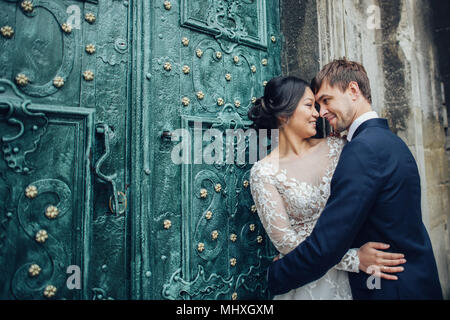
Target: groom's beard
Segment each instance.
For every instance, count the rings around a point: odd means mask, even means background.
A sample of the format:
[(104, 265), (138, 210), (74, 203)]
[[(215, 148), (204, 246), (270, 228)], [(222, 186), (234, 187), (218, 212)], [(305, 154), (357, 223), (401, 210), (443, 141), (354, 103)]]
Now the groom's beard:
[(346, 114), (343, 116), (342, 117), (335, 114), (335, 125), (334, 130), (340, 133), (340, 132), (348, 130), (348, 129), (351, 125), (353, 121), (352, 118), (353, 114), (351, 109), (347, 109), (349, 110), (346, 110)]
[(334, 123), (334, 125), (329, 122), (331, 121), (328, 121), (329, 123), (333, 128), (334, 132), (339, 133), (346, 130), (347, 128), (347, 127), (341, 119), (336, 116), (338, 115), (334, 115), (334, 121), (332, 120)]
[(344, 124), (341, 123), (337, 123), (335, 130), (338, 134), (339, 133), (343, 131), (347, 130), (348, 127)]

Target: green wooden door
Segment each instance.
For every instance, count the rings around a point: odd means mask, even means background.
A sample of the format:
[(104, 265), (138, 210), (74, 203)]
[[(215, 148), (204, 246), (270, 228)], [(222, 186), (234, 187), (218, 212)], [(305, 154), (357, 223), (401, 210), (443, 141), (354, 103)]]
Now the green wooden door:
[[(227, 132), (246, 131), (249, 125), (246, 114), (254, 98), (262, 95), (265, 81), (281, 73), (278, 1), (253, 0), (229, 1), (186, 0), (172, 1), (38, 0), (26, 1), (0, 0), (0, 128), (2, 159), (0, 165), (0, 298), (5, 299), (247, 299), (268, 298), (264, 274), (273, 251), (254, 210), (248, 182), (251, 164), (232, 161), (209, 163), (205, 157), (193, 158), (199, 147), (217, 161), (223, 149), (223, 160), (236, 145), (227, 143)], [(178, 164), (174, 157), (181, 144), (194, 160)], [(80, 282), (78, 288), (74, 277), (80, 269)], [(244, 143), (251, 144), (253, 137), (244, 137)]]
[[(270, 247), (256, 213), (252, 208), (253, 204), (248, 183), (251, 165), (236, 163), (227, 163), (226, 156), (235, 147), (226, 143), (227, 129), (240, 129), (245, 132), (249, 124), (246, 116), (254, 98), (263, 95), (264, 82), (281, 73), (278, 1), (252, 0), (232, 1), (156, 1), (144, 11), (150, 16), (149, 41), (147, 83), (144, 90), (148, 96), (146, 101), (143, 126), (148, 138), (148, 155), (143, 158), (148, 160), (150, 172), (142, 191), (144, 203), (148, 203), (149, 221), (144, 221), (145, 234), (152, 234), (148, 244), (148, 253), (143, 255), (142, 270), (148, 270), (149, 279), (144, 284), (144, 297), (175, 299), (248, 299), (268, 298), (265, 280), (265, 272), (270, 254)], [(172, 150), (184, 139), (190, 140), (185, 149), (190, 149), (190, 162), (179, 164), (174, 163)], [(223, 163), (208, 164), (205, 156), (196, 157), (202, 148), (204, 154), (211, 154), (210, 146), (216, 143), (217, 148), (213, 153), (213, 160), (222, 159)], [(171, 133), (180, 136), (180, 141), (169, 139)]]
[[(129, 257), (128, 209), (123, 211), (129, 176), (129, 139), (127, 131), (129, 127), (129, 40), (128, 21), (130, 8), (123, 1), (64, 1), (42, 0), (24, 1), (0, 0), (0, 130), (2, 153), (0, 164), (0, 296), (5, 299), (42, 298), (62, 299), (128, 298), (130, 266)], [(70, 290), (66, 284), (68, 277), (77, 273), (73, 268), (79, 268), (80, 285)]]

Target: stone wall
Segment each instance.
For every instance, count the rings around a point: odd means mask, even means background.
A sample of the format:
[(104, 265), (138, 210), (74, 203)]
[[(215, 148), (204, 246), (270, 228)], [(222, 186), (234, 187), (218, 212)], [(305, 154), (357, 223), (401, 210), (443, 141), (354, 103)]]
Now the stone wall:
[[(440, 115), (439, 116), (442, 121), (446, 135), (447, 171), (447, 181), (443, 184), (448, 186), (450, 177), (450, 131), (448, 127), (450, 119), (450, 107), (448, 102), (450, 101), (450, 21), (448, 18), (450, 15), (450, 1), (434, 0), (428, 1), (432, 11), (432, 24), (434, 31), (434, 42), (436, 46), (439, 58), (439, 66), (441, 86), (441, 93), (444, 106)], [(447, 261), (450, 262), (450, 254), (448, 254)], [(448, 203), (445, 209), (448, 209)]]
[(438, 61), (437, 48), (432, 20), (433, 11), (428, 1), (398, 0), (387, 1), (367, 0), (283, 0), (282, 5), (282, 29), (284, 34), (283, 73), (309, 78), (323, 65), (335, 58), (345, 56), (349, 59), (359, 61), (365, 66), (371, 82), (373, 101), (373, 109), (388, 120), (392, 130), (406, 142), (416, 159), (421, 177), (423, 219), (431, 238), (445, 298), (450, 299), (450, 247), (448, 226), (450, 189), (448, 159), (446, 153), (446, 137), (444, 129), (447, 123)]

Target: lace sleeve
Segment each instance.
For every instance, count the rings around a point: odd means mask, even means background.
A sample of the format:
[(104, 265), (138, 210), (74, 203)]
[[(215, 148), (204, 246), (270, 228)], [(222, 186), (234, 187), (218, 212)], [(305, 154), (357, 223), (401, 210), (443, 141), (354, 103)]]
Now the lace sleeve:
[(296, 232), (292, 227), (281, 196), (270, 177), (256, 164), (251, 170), (250, 181), (250, 187), (252, 196), (254, 200), (259, 217), (267, 234), (277, 250), (284, 256), (298, 246), (307, 236), (306, 232)]
[(358, 249), (357, 249), (351, 248), (353, 249), (349, 249), (342, 259), (338, 264), (333, 267), (336, 269), (341, 270), (349, 272), (354, 272), (358, 273), (359, 271), (359, 264)]

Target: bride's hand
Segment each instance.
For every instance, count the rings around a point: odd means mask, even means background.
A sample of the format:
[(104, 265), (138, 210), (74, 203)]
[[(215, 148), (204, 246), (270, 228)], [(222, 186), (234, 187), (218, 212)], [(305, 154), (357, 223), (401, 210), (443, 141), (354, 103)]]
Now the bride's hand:
[(405, 269), (398, 265), (406, 263), (406, 261), (403, 254), (385, 252), (377, 250), (378, 249), (384, 250), (389, 248), (389, 245), (387, 244), (376, 242), (368, 242), (361, 247), (358, 252), (358, 256), (360, 261), (359, 269), (369, 274), (375, 274), (375, 276), (383, 278), (389, 280), (395, 280), (399, 279), (396, 276), (387, 274), (385, 273), (396, 273), (401, 272)]

